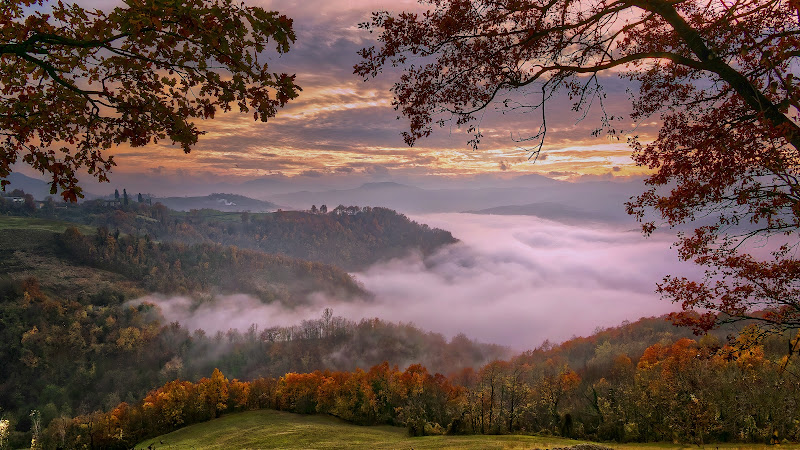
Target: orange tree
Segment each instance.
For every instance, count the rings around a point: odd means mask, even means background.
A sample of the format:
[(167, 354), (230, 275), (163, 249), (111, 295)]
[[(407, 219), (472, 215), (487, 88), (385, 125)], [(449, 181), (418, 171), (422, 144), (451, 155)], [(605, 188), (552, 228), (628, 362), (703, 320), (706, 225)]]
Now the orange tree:
[[(800, 262), (795, 254), (800, 223), (800, 186), (798, 172), (800, 87), (796, 75), (800, 54), (800, 4), (795, 0), (603, 0), (588, 2), (570, 0), (426, 0), (432, 7), (425, 14), (376, 12), (363, 27), (378, 34), (378, 45), (364, 49), (354, 72), (368, 80), (388, 68), (400, 66), (404, 71), (393, 87), (394, 105), (411, 123), (404, 136), (409, 145), (431, 134), (435, 126), (454, 122), (475, 134), (470, 142), (476, 146), (481, 136), (475, 119), (487, 106), (518, 108), (515, 98), (541, 98), (525, 107), (542, 109), (542, 119), (532, 157), (541, 150), (545, 132), (544, 105), (561, 90), (569, 94), (579, 115), (595, 98), (602, 99), (602, 75), (620, 74), (637, 83), (640, 91), (633, 98), (632, 118), (639, 122), (659, 120), (662, 127), (652, 141), (631, 137), (634, 161), (653, 170), (646, 191), (628, 204), (628, 210), (642, 221), (645, 234), (652, 233), (657, 225), (675, 226), (702, 217), (707, 221), (693, 233), (679, 234), (680, 257), (703, 265), (706, 271), (702, 281), (668, 276), (658, 288), (665, 297), (682, 304), (683, 312), (674, 316), (676, 321), (705, 331), (726, 320), (756, 319), (772, 330), (800, 327)], [(604, 114), (598, 132), (616, 132), (612, 118)], [(758, 245), (773, 252), (756, 257), (751, 250)], [(648, 211), (655, 211), (660, 218), (649, 222)], [(540, 96), (520, 95), (527, 90)]]
[(251, 113), (255, 120), (265, 121), (299, 93), (293, 75), (270, 73), (263, 53), (268, 46), (284, 54), (295, 39), (291, 18), (229, 0), (128, 0), (108, 13), (61, 2), (51, 4), (46, 0), (5, 0), (0, 21), (0, 186), (6, 186), (14, 163), (21, 161), (51, 177), (51, 193), (61, 190), (64, 198), (73, 201), (82, 196), (77, 177), (80, 168), (104, 182), (115, 161), (106, 151), (121, 142), (136, 147), (167, 139), (188, 153), (202, 132), (192, 120), (214, 118), (216, 111), (238, 110)]

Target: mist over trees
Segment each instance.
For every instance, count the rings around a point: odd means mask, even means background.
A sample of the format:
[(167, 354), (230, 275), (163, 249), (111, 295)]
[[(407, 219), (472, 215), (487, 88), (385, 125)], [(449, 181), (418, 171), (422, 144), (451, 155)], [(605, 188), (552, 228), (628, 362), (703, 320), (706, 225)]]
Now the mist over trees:
[[(108, 411), (50, 423), (46, 437), (70, 449), (91, 441), (110, 448), (121, 447), (229, 412), (269, 408), (304, 414), (329, 414), (357, 424), (386, 424), (404, 426), (410, 435), (534, 432), (571, 438), (633, 442), (668, 441), (697, 444), (726, 441), (773, 443), (800, 438), (796, 405), (797, 377), (782, 377), (782, 370), (797, 370), (795, 362), (782, 363), (781, 341), (774, 336), (744, 351), (722, 344), (712, 335), (698, 341), (681, 336), (664, 318), (652, 318), (601, 331), (588, 338), (576, 338), (555, 347), (549, 343), (508, 360), (495, 360), (477, 369), (467, 368), (444, 376), (416, 363), (403, 369), (385, 362), (364, 370), (291, 372), (279, 377), (262, 377), (246, 381), (226, 378), (224, 370), (209, 369), (210, 377), (193, 382), (176, 380), (148, 393), (140, 401), (120, 403)], [(331, 318), (328, 314), (314, 327), (324, 328)]]
[[(392, 324), (377, 320), (352, 322), (328, 314), (324, 320), (308, 321), (293, 327), (239, 330), (211, 335), (166, 323), (155, 305), (130, 303), (149, 292), (190, 296), (197, 304), (213, 302), (216, 295), (226, 293), (249, 293), (265, 303), (277, 303), (289, 308), (308, 303), (311, 295), (325, 295), (345, 301), (357, 298), (368, 302), (370, 295), (340, 268), (327, 264), (207, 242), (178, 214), (158, 205), (131, 204), (112, 208), (99, 203), (56, 210), (11, 208), (7, 212), (19, 214), (24, 223), (44, 223), (46, 227), (66, 226), (62, 233), (36, 228), (0, 228), (0, 260), (5, 270), (0, 276), (0, 336), (3, 341), (0, 396), (4, 417), (11, 417), (17, 438), (26, 434), (29, 424), (26, 418), (30, 409), (40, 409), (45, 425), (54, 419), (104, 410), (121, 401), (134, 401), (154, 387), (177, 377), (195, 380), (216, 366), (235, 376), (248, 379), (316, 369), (349, 370), (391, 360), (402, 365), (421, 361), (444, 372), (509, 355), (505, 347), (476, 343), (463, 336), (450, 340), (408, 325)], [(359, 220), (344, 221), (352, 230), (371, 223), (374, 228), (362, 228), (357, 236), (369, 236), (383, 221), (400, 221), (399, 230), (412, 230), (398, 245), (414, 245), (417, 234), (434, 233), (389, 210), (367, 208), (343, 208), (332, 214), (331, 223), (340, 216)], [(62, 222), (36, 221), (33, 215), (78, 217), (95, 224), (143, 223), (165, 233), (179, 229), (203, 242), (192, 244), (152, 239), (149, 235), (126, 234), (100, 226), (93, 231)], [(242, 221), (239, 213), (226, 216), (204, 231), (222, 230), (232, 233), (260, 219)], [(303, 212), (298, 222), (290, 215), (285, 227), (297, 222), (300, 237), (309, 226), (302, 227)], [(336, 233), (347, 233), (348, 229), (340, 226)], [(89, 389), (97, 395), (85, 396)]]
[(422, 363), (447, 374), (465, 367), (478, 367), (490, 360), (509, 356), (508, 348), (475, 342), (462, 335), (449, 340), (439, 334), (426, 332), (408, 324), (393, 324), (375, 319), (353, 322), (327, 312), (322, 318), (287, 327), (260, 327), (256, 323), (245, 331), (231, 330), (210, 335), (200, 330), (189, 330), (176, 323), (167, 323), (152, 303), (130, 304), (127, 291), (108, 289), (82, 296), (63, 297), (47, 290), (35, 277), (16, 282), (3, 277), (0, 281), (0, 339), (7, 344), (0, 347), (0, 380), (0, 401), (5, 417), (12, 418), (17, 444), (27, 430), (26, 416), (31, 409), (41, 409), (43, 425), (62, 422), (70, 417), (109, 410), (122, 401), (133, 404), (154, 387), (175, 379), (195, 381), (217, 368), (234, 377), (247, 380), (315, 370), (353, 370), (358, 367), (370, 367), (386, 360), (403, 365)]
[[(0, 186), (20, 163), (49, 176), (51, 192), (73, 203), (38, 202), (20, 190), (12, 199), (2, 198), (0, 240), (0, 447), (130, 448), (142, 439), (241, 410), (271, 408), (302, 414), (328, 414), (362, 425), (384, 424), (405, 427), (410, 435), (531, 433), (616, 442), (740, 442), (772, 444), (800, 441), (800, 260), (797, 237), (800, 226), (800, 80), (800, 4), (795, 0), (595, 0), (428, 0), (431, 10), (424, 14), (377, 12), (361, 27), (378, 35), (377, 45), (363, 49), (354, 72), (366, 80), (386, 72), (398, 76), (392, 90), (395, 110), (410, 120), (403, 139), (411, 146), (443, 126), (465, 127), (474, 150), (482, 144), (481, 116), (490, 108), (541, 113), (538, 129), (518, 139), (534, 160), (545, 155), (548, 104), (568, 98), (579, 117), (599, 105), (600, 119), (595, 134), (616, 138), (645, 123), (661, 123), (655, 137), (627, 134), (635, 163), (651, 171), (644, 191), (626, 205), (648, 236), (661, 227), (696, 230), (678, 235), (678, 256), (706, 270), (701, 280), (667, 276), (657, 291), (683, 308), (668, 319), (650, 318), (512, 355), (506, 347), (476, 342), (463, 333), (451, 338), (406, 324), (373, 319), (350, 321), (325, 308), (320, 318), (288, 326), (260, 326), (209, 333), (165, 320), (151, 293), (189, 298), (191, 309), (213, 304), (223, 294), (245, 293), (262, 303), (285, 307), (316, 307), (315, 297), (370, 301), (370, 294), (348, 273), (413, 253), (423, 268), (442, 247), (457, 242), (448, 231), (428, 228), (388, 208), (336, 205), (328, 199), (353, 192), (287, 194), (284, 198), (316, 198), (311, 211), (238, 212), (192, 209), (183, 213), (116, 189), (113, 200), (77, 204), (80, 171), (106, 182), (115, 163), (108, 151), (119, 144), (134, 147), (169, 141), (189, 153), (203, 133), (193, 121), (236, 109), (264, 122), (299, 95), (294, 75), (272, 72), (263, 56), (269, 46), (282, 55), (295, 40), (291, 18), (226, 0), (129, 2), (108, 12), (45, 1), (10, 0), (0, 21)], [(601, 81), (612, 72), (636, 83), (629, 119), (608, 115)], [(591, 215), (539, 202), (519, 210), (546, 217), (585, 220)], [(428, 191), (380, 182), (351, 191), (411, 192), (432, 198)], [(430, 204), (449, 202), (456, 192), (438, 192)], [(481, 301), (503, 308), (495, 289)], [(622, 277), (604, 279), (598, 286), (626, 284)], [(587, 266), (612, 260), (603, 256), (583, 259)], [(477, 259), (453, 258), (444, 262), (467, 266)], [(444, 284), (450, 293), (459, 280), (451, 276)], [(435, 320), (452, 320), (456, 313), (447, 310)], [(402, 308), (415, 303), (394, 297)], [(512, 264), (529, 269), (521, 258)]]

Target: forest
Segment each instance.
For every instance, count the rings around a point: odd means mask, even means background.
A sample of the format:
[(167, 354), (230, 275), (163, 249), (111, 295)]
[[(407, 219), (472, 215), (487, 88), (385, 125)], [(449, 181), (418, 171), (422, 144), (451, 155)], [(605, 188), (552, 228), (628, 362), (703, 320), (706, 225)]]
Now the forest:
[[(419, 224), (390, 209), (379, 207), (336, 206), (324, 211), (279, 211), (271, 213), (224, 213), (214, 210), (174, 211), (158, 203), (150, 205), (143, 202), (115, 203), (110, 207), (104, 200), (87, 201), (80, 204), (57, 205), (52, 201), (44, 201), (42, 208), (37, 208), (31, 196), (27, 204), (17, 205), (0, 196), (0, 213), (59, 220), (96, 227), (104, 227), (114, 233), (131, 234), (158, 241), (188, 244), (216, 244), (254, 250), (335, 265), (347, 271), (362, 270), (374, 262), (405, 256), (412, 247), (426, 256), (443, 245), (457, 242), (449, 232)], [(16, 192), (23, 198), (25, 192)]]
[[(128, 234), (99, 225), (95, 230), (78, 222), (41, 221), (63, 232), (24, 226), (39, 223), (25, 206), (6, 205), (19, 221), (0, 224), (0, 263), (4, 269), (0, 277), (0, 340), (5, 343), (0, 349), (0, 415), (11, 423), (12, 446), (30, 442), (33, 419), (27, 414), (33, 409), (41, 412), (37, 420), (46, 425), (56, 418), (106, 410), (123, 400), (133, 403), (154, 387), (176, 378), (195, 380), (217, 367), (234, 377), (246, 379), (312, 370), (349, 370), (357, 366), (369, 367), (387, 359), (399, 363), (421, 362), (444, 373), (455, 367), (477, 366), (510, 353), (506, 347), (477, 343), (462, 335), (449, 340), (407, 324), (394, 324), (376, 320), (352, 322), (327, 312), (323, 319), (306, 321), (290, 327), (252, 327), (245, 331), (231, 330), (210, 335), (200, 330), (188, 330), (164, 319), (156, 305), (134, 301), (150, 293), (187, 296), (197, 305), (213, 303), (218, 295), (233, 293), (249, 294), (262, 303), (278, 303), (290, 308), (307, 303), (311, 294), (322, 294), (344, 300), (370, 301), (370, 295), (344, 270), (329, 264), (211, 242), (201, 238), (199, 243), (157, 240), (145, 235)], [(377, 240), (382, 229), (364, 225), (365, 218), (377, 215), (369, 224), (398, 221), (411, 230), (397, 245), (406, 245), (411, 252), (429, 230), (393, 212), (377, 208), (350, 208), (347, 217), (360, 216), (360, 221), (344, 221), (355, 233), (341, 226), (331, 236), (355, 234), (366, 241)], [(126, 213), (101, 207), (95, 223)], [(92, 207), (70, 207), (67, 213), (87, 216)], [(310, 227), (292, 226), (291, 213), (284, 226), (300, 233), (309, 232)], [(178, 218), (171, 224), (186, 231), (192, 229)], [(237, 221), (227, 224), (240, 231), (241, 215), (233, 214)], [(179, 215), (156, 205), (146, 210)], [(298, 213), (299, 223), (311, 213)], [(331, 220), (336, 221), (340, 214), (332, 211)], [(84, 395), (89, 389), (97, 395)]]
[(449, 340), (439, 334), (426, 332), (407, 324), (394, 324), (375, 319), (355, 322), (334, 316), (327, 309), (321, 319), (305, 321), (294, 326), (259, 328), (257, 323), (244, 332), (233, 330), (208, 336), (203, 330), (188, 330), (176, 322), (166, 323), (156, 306), (148, 303), (133, 305), (125, 301), (129, 292), (108, 290), (95, 293), (85, 298), (60, 297), (55, 293), (46, 293), (35, 277), (20, 281), (5, 279), (0, 281), (0, 339), (7, 344), (0, 348), (0, 357), (5, 362), (0, 368), (0, 403), (5, 409), (1, 412), (13, 422), (12, 445), (23, 445), (31, 439), (29, 410), (39, 410), (42, 425), (73, 416), (109, 410), (122, 400), (133, 404), (153, 387), (175, 379), (196, 380), (218, 367), (230, 375), (242, 379), (282, 376), (286, 373), (319, 370), (349, 370), (353, 367), (368, 367), (387, 360), (403, 363), (418, 361), (445, 373), (464, 367), (476, 367), (494, 359), (508, 356), (511, 352), (505, 347), (474, 342), (462, 335)]
[[(214, 242), (217, 231), (245, 242), (259, 229), (277, 223), (295, 232), (283, 238), (287, 248), (328, 226), (331, 241), (367, 235), (374, 241), (400, 235), (396, 245), (419, 251), (444, 232), (434, 231), (383, 208), (337, 208), (330, 212), (291, 212), (257, 215), (194, 211), (183, 214), (156, 205), (110, 208), (98, 202), (52, 210), (7, 204), (5, 212), (23, 220), (71, 218), (72, 222), (54, 221), (64, 232), (16, 228), (0, 229), (0, 257), (8, 271), (0, 280), (0, 339), (10, 344), (1, 349), (0, 400), (10, 424), (9, 444), (24, 445), (34, 437), (47, 448), (128, 448), (141, 440), (233, 411), (269, 408), (305, 414), (329, 414), (361, 425), (384, 424), (406, 427), (410, 435), (535, 433), (612, 442), (780, 442), (800, 439), (796, 415), (797, 367), (785, 345), (797, 345), (797, 337), (784, 332), (764, 339), (753, 324), (727, 325), (697, 339), (688, 328), (674, 327), (668, 317), (643, 319), (556, 345), (546, 342), (534, 350), (516, 354), (506, 347), (476, 342), (462, 334), (449, 339), (411, 325), (375, 320), (350, 321), (324, 309), (320, 318), (285, 327), (251, 325), (250, 329), (209, 334), (166, 321), (157, 305), (131, 301), (148, 293), (190, 296), (197, 306), (223, 293), (247, 293), (266, 303), (303, 304), (313, 292), (369, 301), (370, 295), (344, 271), (328, 264)], [(180, 238), (158, 239), (172, 231)], [(403, 226), (415, 231), (403, 235)]]
[[(134, 402), (122, 402), (106, 411), (52, 420), (40, 437), (51, 445), (66, 448), (97, 446), (105, 448), (127, 448), (143, 439), (235, 411), (269, 408), (304, 414), (329, 414), (360, 425), (385, 424), (404, 426), (410, 435), (534, 432), (542, 434), (616, 442), (651, 442), (666, 441), (696, 444), (732, 441), (771, 444), (798, 440), (800, 433), (796, 414), (797, 366), (780, 350), (782, 339), (766, 340), (763, 345), (747, 346), (747, 331), (734, 344), (723, 345), (711, 334), (701, 339), (679, 338), (664, 329), (665, 320), (652, 318), (600, 332), (588, 338), (576, 338), (557, 346), (545, 345), (507, 360), (495, 360), (476, 369), (466, 367), (447, 376), (429, 371), (419, 363), (402, 369), (384, 362), (364, 370), (346, 371), (322, 370), (243, 380), (227, 378), (219, 368), (195, 382), (178, 379), (167, 383)], [(663, 338), (641, 351), (644, 336)]]

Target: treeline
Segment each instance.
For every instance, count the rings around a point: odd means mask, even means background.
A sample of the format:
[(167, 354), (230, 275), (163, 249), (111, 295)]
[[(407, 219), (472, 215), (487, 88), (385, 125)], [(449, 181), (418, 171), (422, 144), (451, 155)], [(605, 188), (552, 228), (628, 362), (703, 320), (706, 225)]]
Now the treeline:
[(429, 373), (422, 365), (413, 365), (402, 371), (385, 363), (372, 367), (369, 371), (289, 373), (279, 378), (260, 378), (250, 382), (230, 381), (218, 370), (196, 383), (175, 380), (152, 392), (136, 404), (122, 403), (106, 414), (97, 413), (51, 423), (45, 434), (47, 441), (66, 449), (94, 445), (106, 448), (128, 448), (141, 440), (233, 411), (270, 408), (306, 414), (330, 414), (358, 424), (385, 424), (405, 426), (411, 435), (481, 433), (543, 433), (583, 439), (644, 442), (661, 441), (695, 443), (734, 441), (769, 443), (799, 441), (798, 379), (785, 373), (798, 367), (789, 361), (771, 361), (758, 346), (744, 350), (729, 346), (721, 348), (686, 338), (669, 345), (650, 345), (636, 363), (625, 355), (617, 355), (608, 371), (601, 378), (586, 378), (553, 355), (543, 361), (528, 353), (510, 361), (495, 361), (476, 371), (469, 368), (449, 377)]
[(133, 404), (121, 403), (107, 413), (96, 413), (51, 422), (39, 438), (46, 448), (131, 448), (143, 439), (159, 435), (190, 424), (209, 420), (227, 412), (255, 409), (271, 408), (301, 413), (327, 413), (362, 424), (406, 424), (412, 429), (419, 425), (419, 434), (441, 431), (431, 421), (448, 422), (454, 418), (458, 411), (453, 408), (463, 394), (463, 389), (451, 385), (445, 376), (432, 375), (422, 366), (414, 365), (402, 372), (385, 363), (374, 367), (368, 371), (340, 372), (289, 373), (279, 378), (261, 378), (248, 382), (227, 379), (220, 370), (214, 370), (210, 378), (203, 378), (196, 383), (175, 380), (149, 393), (143, 400)]
[(387, 208), (373, 207), (340, 206), (326, 213), (298, 211), (279, 211), (271, 213), (224, 213), (213, 210), (193, 210), (187, 213), (172, 210), (159, 203), (151, 206), (145, 203), (114, 204), (110, 207), (104, 200), (95, 200), (76, 205), (55, 207), (51, 205), (37, 210), (11, 206), (0, 212), (58, 219), (140, 236), (148, 236), (155, 241), (191, 244), (217, 244), (255, 250), (335, 265), (349, 271), (361, 270), (378, 261), (404, 256), (414, 250), (426, 255), (442, 246), (457, 242), (449, 232), (412, 221), (405, 216)]
[[(36, 202), (33, 196), (19, 189), (15, 189), (10, 192), (0, 192), (0, 213), (4, 214), (23, 215), (31, 215), (35, 213), (36, 207)], [(48, 207), (54, 206), (54, 202), (51, 197), (50, 200), (46, 203)], [(54, 210), (54, 208), (47, 208), (50, 210)]]
[(121, 235), (118, 231), (112, 234), (104, 227), (99, 228), (94, 236), (83, 235), (76, 227), (67, 229), (60, 237), (61, 246), (70, 259), (84, 265), (100, 268), (121, 274), (136, 282), (148, 291), (169, 294), (186, 294), (204, 292), (246, 293), (256, 296), (265, 302), (277, 301), (293, 306), (307, 302), (309, 294), (318, 292), (345, 299), (369, 296), (346, 272), (334, 266), (277, 255), (213, 244), (202, 244), (192, 245), (164, 242), (155, 242), (147, 236)]
[(192, 332), (175, 323), (165, 323), (158, 308), (150, 304), (131, 304), (125, 292), (110, 289), (83, 296), (63, 298), (56, 292), (47, 292), (34, 277), (21, 281), (0, 277), (0, 367), (0, 418), (12, 421), (12, 444), (16, 447), (30, 444), (31, 410), (40, 410), (41, 426), (97, 411), (109, 410), (122, 401), (133, 404), (154, 387), (175, 379), (197, 380), (218, 367), (231, 376), (241, 379), (277, 377), (286, 373), (320, 370), (352, 370), (356, 367), (369, 367), (387, 359), (403, 365), (419, 362), (446, 373), (465, 367), (478, 367), (493, 359), (509, 356), (508, 349), (496, 345), (480, 344), (461, 336), (449, 340), (438, 334), (425, 332), (410, 325), (394, 324), (378, 320), (349, 321), (327, 312), (320, 318), (289, 327), (253, 327), (243, 332), (232, 330), (209, 335), (200, 330)]
[(214, 354), (216, 358), (203, 358), (190, 354), (184, 360), (177, 360), (182, 365), (187, 365), (188, 371), (174, 371), (173, 376), (194, 378), (218, 368), (237, 378), (250, 379), (265, 375), (278, 376), (290, 372), (305, 372), (317, 370), (351, 370), (357, 367), (369, 367), (386, 360), (402, 366), (420, 363), (438, 372), (449, 373), (465, 367), (479, 367), (492, 360), (510, 356), (511, 352), (507, 347), (476, 342), (461, 334), (449, 339), (438, 333), (426, 332), (410, 324), (397, 324), (377, 319), (350, 320), (332, 315), (331, 309), (326, 309), (321, 319), (303, 321), (299, 325), (284, 327), (271, 327), (260, 331), (256, 325), (243, 333), (233, 330), (215, 335), (210, 339), (198, 339), (198, 332), (191, 336), (201, 353)]

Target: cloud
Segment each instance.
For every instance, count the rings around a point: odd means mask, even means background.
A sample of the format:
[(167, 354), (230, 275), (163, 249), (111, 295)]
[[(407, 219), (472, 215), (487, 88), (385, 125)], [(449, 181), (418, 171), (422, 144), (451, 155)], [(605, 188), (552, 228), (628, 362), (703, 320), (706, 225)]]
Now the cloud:
[(304, 171), (299, 174), (300, 176), (311, 177), (320, 177), (324, 175), (323, 171), (309, 169)]
[[(472, 151), (467, 144), (470, 136), (450, 123), (408, 149), (399, 133), (409, 128), (407, 119), (396, 120), (390, 89), (400, 72), (389, 67), (384, 75), (365, 83), (353, 74), (353, 65), (360, 61), (357, 50), (375, 44), (376, 35), (358, 28), (357, 24), (369, 19), (371, 12), (381, 10), (418, 12), (430, 6), (407, 0), (333, 1), (256, 1), (249, 4), (279, 11), (293, 19), (298, 38), (288, 53), (280, 55), (268, 50), (264, 54), (272, 71), (296, 74), (302, 93), (267, 123), (254, 122), (249, 115), (236, 112), (218, 114), (214, 120), (198, 120), (196, 125), (209, 133), (202, 136), (191, 155), (183, 155), (179, 148), (158, 144), (136, 149), (123, 147), (112, 150), (119, 165), (116, 172), (144, 172), (159, 165), (172, 172), (177, 165), (191, 173), (206, 171), (224, 175), (257, 177), (268, 171), (280, 171), (288, 175), (297, 175), (304, 171), (356, 166), (358, 162), (382, 165), (401, 175), (423, 172), (448, 176), (501, 171), (508, 174), (556, 171), (584, 174), (621, 166), (621, 174), (631, 174), (630, 149), (622, 141), (611, 145), (607, 139), (592, 137), (592, 132), (599, 124), (599, 108), (595, 107), (584, 120), (579, 120), (566, 93), (553, 98), (547, 107), (548, 131), (544, 149), (536, 164), (516, 162), (513, 155), (526, 154), (523, 139), (538, 134), (540, 115), (504, 112), (491, 107), (481, 116), (480, 127), (484, 136), (479, 151)], [(614, 76), (601, 76), (600, 80), (608, 97), (604, 105), (606, 113), (625, 118), (630, 108), (627, 91), (631, 84)], [(509, 94), (514, 100), (529, 104), (538, 102), (538, 89), (533, 87), (530, 93), (518, 92)], [(656, 125), (640, 124), (636, 132), (645, 139), (654, 133)], [(631, 128), (632, 124), (620, 124), (620, 128)]]

